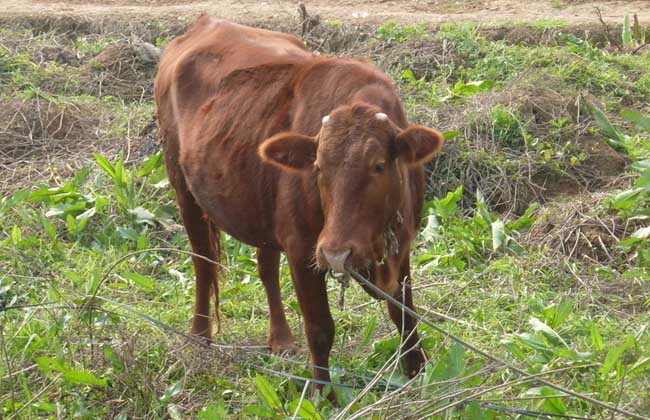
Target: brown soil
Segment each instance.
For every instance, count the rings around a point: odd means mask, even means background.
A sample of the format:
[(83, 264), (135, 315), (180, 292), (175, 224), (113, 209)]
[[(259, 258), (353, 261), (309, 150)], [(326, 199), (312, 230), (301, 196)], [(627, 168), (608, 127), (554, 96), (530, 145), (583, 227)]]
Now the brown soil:
[[(543, 19), (558, 19), (573, 23), (599, 22), (595, 12), (596, 7), (600, 9), (604, 20), (609, 23), (620, 23), (626, 13), (637, 13), (642, 22), (650, 22), (650, 4), (649, 0), (625, 1), (604, 1), (564, 2), (562, 7), (557, 7), (558, 2), (517, 0), (431, 0), (427, 1), (407, 0), (372, 1), (368, 0), (353, 1), (349, 0), (315, 0), (305, 2), (310, 14), (318, 14), (324, 19), (364, 22), (384, 22), (388, 20), (405, 23), (424, 22), (439, 23), (465, 21), (473, 21), (495, 23), (509, 21), (531, 21)], [(213, 15), (238, 21), (245, 21), (296, 16), (296, 2), (284, 0), (270, 1), (234, 0), (193, 1), (165, 0), (101, 0), (93, 1), (77, 0), (64, 2), (51, 0), (43, 1), (0, 0), (0, 16), (69, 15), (91, 17), (146, 15), (151, 17), (195, 15), (202, 12), (207, 12)]]
[(145, 45), (126, 42), (120, 42), (106, 48), (82, 66), (81, 81), (87, 94), (99, 97), (107, 95), (115, 96), (125, 100), (140, 100), (150, 98), (152, 94), (153, 80), (155, 76), (157, 57), (145, 61), (138, 51), (139, 45)]
[(92, 152), (104, 150), (115, 146), (98, 143), (102, 135), (100, 127), (108, 125), (107, 117), (102, 116), (102, 112), (90, 105), (73, 105), (59, 104), (43, 99), (20, 99), (0, 100), (0, 174), (0, 193), (9, 194), (19, 189), (32, 187), (34, 182), (50, 180), (54, 178), (71, 175), (92, 156)]
[(587, 196), (573, 196), (570, 201), (552, 203), (543, 209), (538, 216), (537, 220), (525, 237), (524, 242), (532, 246), (546, 247), (549, 252), (571, 258), (604, 264), (610, 264), (615, 263), (614, 246), (634, 228), (626, 225), (620, 217), (607, 214), (598, 214), (598, 209), (608, 194), (594, 194)]

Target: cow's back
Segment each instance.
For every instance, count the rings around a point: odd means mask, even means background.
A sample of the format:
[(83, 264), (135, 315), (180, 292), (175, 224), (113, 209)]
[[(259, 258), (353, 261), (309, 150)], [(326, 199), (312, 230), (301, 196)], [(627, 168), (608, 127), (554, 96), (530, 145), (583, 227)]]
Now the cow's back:
[(167, 46), (161, 59), (155, 85), (155, 94), (158, 104), (171, 101), (174, 106), (174, 118), (180, 122), (186, 122), (200, 105), (218, 92), (219, 83), (229, 75), (238, 70), (272, 64), (299, 62), (307, 60), (313, 56), (304, 49), (302, 42), (297, 38), (291, 35), (242, 26), (231, 22), (215, 19), (204, 14), (187, 33), (175, 39)]
[[(296, 70), (312, 60), (313, 56), (304, 49), (300, 40), (290, 35), (247, 27), (202, 16), (190, 31), (171, 42), (162, 56), (155, 84), (155, 92), (161, 136), (164, 145), (170, 179), (174, 185), (186, 184), (198, 203), (221, 229), (249, 244), (261, 246), (274, 242), (272, 224), (276, 171), (261, 162), (257, 156), (257, 145), (270, 135), (289, 128), (292, 102), (291, 81)], [(249, 219), (252, 223), (241, 223)]]

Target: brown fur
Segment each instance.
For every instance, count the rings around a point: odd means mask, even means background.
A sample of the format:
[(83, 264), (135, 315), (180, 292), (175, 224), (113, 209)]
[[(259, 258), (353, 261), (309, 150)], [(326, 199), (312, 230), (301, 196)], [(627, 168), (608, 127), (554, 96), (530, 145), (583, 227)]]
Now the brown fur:
[[(293, 336), (285, 319), (280, 294), (278, 268), (280, 251), (287, 254), (314, 364), (326, 368), (334, 335), (334, 325), (328, 305), (325, 282), (329, 251), (350, 250), (344, 267), (364, 271), (376, 285), (413, 307), (410, 287), (409, 246), (419, 226), (423, 202), (423, 164), (439, 150), (443, 142), (439, 132), (422, 126), (409, 126), (394, 85), (382, 72), (364, 60), (315, 56), (305, 50), (301, 41), (290, 35), (250, 28), (202, 16), (188, 32), (170, 43), (161, 60), (155, 84), (155, 96), (170, 181), (175, 189), (184, 224), (194, 251), (211, 259), (218, 259), (218, 231), (224, 231), (239, 240), (258, 248), (259, 273), (269, 300), (271, 323), (269, 343), (273, 352), (293, 347)], [(196, 258), (196, 304), (192, 332), (210, 339), (209, 298), (211, 290), (217, 297), (216, 267)], [(414, 319), (389, 304), (390, 316), (406, 339), (405, 350), (417, 346), (418, 340)], [(408, 375), (416, 375), (425, 360), (422, 351), (416, 347), (404, 357)], [(329, 381), (328, 370), (314, 369), (314, 378)], [(324, 115), (330, 116), (326, 124), (320, 122)], [(389, 242), (398, 246), (391, 253)]]

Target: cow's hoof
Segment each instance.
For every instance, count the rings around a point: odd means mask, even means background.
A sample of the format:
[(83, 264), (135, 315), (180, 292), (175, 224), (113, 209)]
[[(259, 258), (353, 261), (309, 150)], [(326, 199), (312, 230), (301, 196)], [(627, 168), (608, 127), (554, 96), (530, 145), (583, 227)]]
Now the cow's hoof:
[(408, 354), (404, 356), (404, 360), (403, 360), (405, 372), (409, 378), (413, 378), (419, 374), (426, 364), (426, 355), (422, 349), (412, 349)]
[(290, 353), (296, 353), (297, 349), (294, 338), (291, 336), (287, 337), (280, 337), (282, 338), (273, 337), (269, 339), (269, 347), (272, 353), (279, 354), (287, 352)]

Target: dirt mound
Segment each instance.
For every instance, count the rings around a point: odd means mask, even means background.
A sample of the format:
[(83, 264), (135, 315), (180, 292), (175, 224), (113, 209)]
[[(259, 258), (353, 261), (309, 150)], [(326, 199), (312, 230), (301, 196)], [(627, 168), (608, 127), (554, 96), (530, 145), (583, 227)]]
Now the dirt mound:
[(603, 201), (609, 195), (605, 194), (574, 196), (571, 201), (555, 202), (545, 207), (538, 216), (537, 220), (528, 233), (524, 236), (523, 241), (533, 247), (545, 247), (549, 252), (571, 258), (604, 264), (612, 264), (620, 258), (614, 249), (617, 243), (633, 230), (621, 217), (608, 214), (603, 210), (599, 210)]
[(36, 155), (61, 153), (68, 152), (71, 147), (78, 148), (83, 142), (94, 141), (100, 137), (98, 129), (100, 114), (97, 109), (89, 105), (75, 105), (59, 104), (41, 99), (13, 99), (0, 101), (0, 135), (3, 139), (0, 149), (0, 159), (4, 161), (32, 158)]
[(447, 143), (443, 153), (431, 167), (428, 190), (437, 197), (460, 185), (465, 185), (467, 195), (465, 205), (473, 206), (475, 190), (480, 190), (494, 210), (520, 214), (533, 202), (545, 203), (551, 198), (564, 194), (577, 194), (596, 190), (611, 182), (624, 171), (628, 161), (606, 143), (590, 133), (595, 124), (586, 109), (593, 99), (574, 92), (555, 90), (553, 80), (534, 80), (514, 81), (502, 90), (478, 94), (461, 103), (448, 105), (421, 117), (424, 123), (460, 132), (460, 137)]
[(41, 180), (51, 178), (62, 172), (67, 173), (82, 162), (78, 157), (91, 155), (89, 151), (98, 149), (97, 143), (103, 134), (101, 127), (106, 127), (109, 122), (103, 112), (92, 105), (54, 103), (40, 98), (20, 99), (0, 100), (0, 165), (3, 175), (0, 185), (0, 192), (9, 192), (29, 186), (37, 179)]
[(0, 15), (0, 25), (8, 28), (28, 30), (36, 36), (47, 34), (52, 34), (73, 40), (85, 35), (98, 35), (104, 37), (111, 37), (116, 39), (133, 38), (152, 43), (159, 39), (169, 38), (183, 33), (197, 17), (193, 15), (173, 16), (165, 16), (153, 17), (149, 15), (131, 15), (126, 20), (123, 15), (86, 16), (74, 15), (54, 15), (40, 14), (16, 16), (4, 16)]
[(503, 41), (509, 44), (516, 45), (542, 45), (553, 46), (566, 44), (566, 35), (572, 35), (578, 38), (586, 40), (598, 47), (605, 47), (612, 43), (618, 43), (618, 36), (621, 32), (621, 27), (608, 28), (599, 23), (583, 24), (568, 26), (559, 21), (555, 27), (552, 22), (547, 26), (515, 25), (481, 29), (481, 34), (491, 41)]
[(86, 91), (91, 95), (99, 97), (107, 95), (115, 96), (128, 100), (144, 100), (152, 95), (153, 81), (160, 50), (151, 44), (144, 42), (121, 42), (108, 47), (83, 66), (81, 78)]

